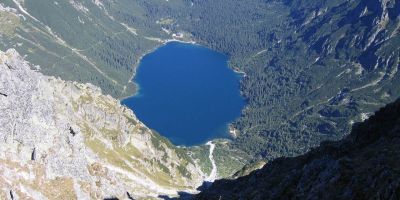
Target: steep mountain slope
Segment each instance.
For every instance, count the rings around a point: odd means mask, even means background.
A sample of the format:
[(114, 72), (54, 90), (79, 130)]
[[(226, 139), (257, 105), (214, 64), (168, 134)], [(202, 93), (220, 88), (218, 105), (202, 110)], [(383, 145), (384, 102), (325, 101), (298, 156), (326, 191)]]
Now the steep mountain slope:
[(15, 50), (9, 50), (5, 53), (0, 51), (0, 199), (24, 199), (28, 198), (39, 199), (99, 199), (115, 197), (127, 200), (128, 196), (135, 199), (153, 198), (159, 195), (176, 195), (178, 191), (194, 191), (197, 186), (201, 184), (204, 178), (184, 149), (175, 147), (165, 139), (152, 131), (140, 122), (130, 110), (111, 97), (103, 95), (100, 89), (90, 84), (82, 84), (64, 81), (53, 77), (45, 76), (32, 69)]
[[(70, 0), (66, 1), (44, 0), (40, 1), (24, 0), (3, 0), (0, 4), (0, 16), (5, 16), (0, 18), (0, 48), (4, 50), (10, 48), (14, 48), (23, 55), (27, 55), (27, 60), (42, 67), (41, 72), (47, 75), (59, 76), (66, 80), (70, 80), (82, 82), (89, 82), (98, 86), (106, 93), (118, 98), (130, 96), (134, 93), (134, 85), (130, 82), (135, 71), (134, 67), (144, 54), (161, 45), (168, 39), (173, 39), (173, 32), (166, 33), (157, 21), (163, 17), (172, 5), (176, 10), (183, 6), (181, 0), (174, 3), (166, 1), (135, 1), (123, 0), (119, 1), (97, 0)], [(147, 13), (147, 8), (153, 4), (165, 7), (165, 12), (157, 12)]]
[(199, 194), (195, 199), (313, 199), (399, 199), (400, 192), (400, 100), (381, 109), (373, 116), (363, 123), (354, 125), (351, 134), (341, 141), (335, 142), (325, 142), (319, 147), (302, 156), (291, 158), (279, 158), (247, 176), (232, 180), (219, 180), (214, 183), (211, 188)]

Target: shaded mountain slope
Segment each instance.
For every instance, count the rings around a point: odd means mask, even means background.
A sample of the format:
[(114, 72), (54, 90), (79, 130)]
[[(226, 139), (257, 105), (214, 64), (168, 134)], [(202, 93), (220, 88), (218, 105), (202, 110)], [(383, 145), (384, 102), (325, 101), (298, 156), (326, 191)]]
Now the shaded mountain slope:
[(400, 198), (400, 99), (376, 112), (374, 116), (362, 123), (354, 125), (351, 134), (341, 141), (333, 142), (323, 142), (320, 147), (314, 149), (304, 155), (291, 158), (280, 158), (273, 161), (261, 169), (254, 172), (247, 176), (232, 180), (218, 180), (207, 190), (199, 194), (195, 199), (396, 199)]

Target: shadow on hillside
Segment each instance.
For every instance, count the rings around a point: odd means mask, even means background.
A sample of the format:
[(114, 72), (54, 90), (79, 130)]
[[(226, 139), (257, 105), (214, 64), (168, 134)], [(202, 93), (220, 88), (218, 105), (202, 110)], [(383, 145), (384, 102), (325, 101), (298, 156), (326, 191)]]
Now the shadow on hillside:
[[(191, 199), (196, 195), (194, 194), (182, 191), (181, 191), (179, 192), (178, 193), (179, 197), (170, 197), (166, 195), (160, 195), (157, 197), (166, 200), (189, 200)], [(196, 189), (200, 192), (208, 188), (212, 185), (212, 182), (210, 182), (204, 181), (202, 185), (197, 188)]]

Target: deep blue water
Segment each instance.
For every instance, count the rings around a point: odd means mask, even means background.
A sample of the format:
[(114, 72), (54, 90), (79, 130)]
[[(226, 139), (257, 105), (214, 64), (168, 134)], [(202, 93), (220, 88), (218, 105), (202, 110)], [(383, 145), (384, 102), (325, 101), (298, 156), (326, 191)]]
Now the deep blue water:
[(211, 139), (224, 137), (228, 137), (228, 124), (240, 116), (241, 111), (245, 103), (239, 92), (239, 83), (240, 75), (229, 69), (227, 65), (228, 57), (218, 52), (196, 45), (175, 42), (171, 42), (144, 57), (141, 61), (134, 80), (140, 87), (138, 94), (121, 102), (131, 108), (140, 120), (150, 128), (155, 130), (172, 141), (176, 145), (185, 145), (187, 146), (201, 144)]

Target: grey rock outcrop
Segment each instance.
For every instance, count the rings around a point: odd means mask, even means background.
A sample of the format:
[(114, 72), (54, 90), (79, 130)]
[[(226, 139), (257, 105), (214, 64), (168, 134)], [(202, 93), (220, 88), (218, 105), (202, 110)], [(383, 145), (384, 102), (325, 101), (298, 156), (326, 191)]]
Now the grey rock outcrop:
[(177, 191), (194, 191), (197, 185), (201, 184), (202, 178), (194, 163), (186, 154), (184, 149), (178, 149), (156, 133), (154, 133), (137, 119), (131, 110), (121, 105), (119, 101), (108, 96), (102, 94), (100, 89), (90, 84), (84, 84), (64, 81), (57, 78), (46, 76), (32, 69), (28, 63), (13, 49), (6, 52), (0, 52), (0, 118), (0, 199), (23, 199), (27, 198), (38, 199), (99, 199), (113, 197), (124, 199), (128, 198), (127, 194), (136, 199), (147, 198), (155, 198), (159, 195), (177, 195)]

